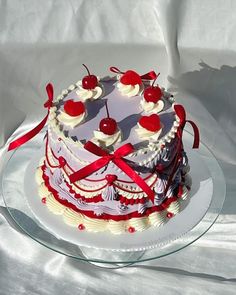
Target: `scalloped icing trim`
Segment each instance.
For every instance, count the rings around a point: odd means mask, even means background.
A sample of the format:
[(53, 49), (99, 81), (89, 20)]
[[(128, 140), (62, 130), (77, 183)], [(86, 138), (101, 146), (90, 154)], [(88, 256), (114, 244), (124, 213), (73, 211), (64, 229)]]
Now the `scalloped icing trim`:
[(114, 234), (120, 234), (124, 233), (128, 231), (130, 227), (134, 227), (136, 231), (143, 231), (151, 227), (158, 227), (164, 225), (168, 219), (166, 215), (168, 211), (174, 215), (178, 213), (180, 208), (180, 203), (184, 202), (189, 198), (189, 193), (185, 185), (183, 188), (183, 193), (182, 197), (171, 203), (165, 210), (158, 212), (153, 212), (147, 216), (142, 217), (138, 218), (132, 218), (128, 220), (117, 221), (111, 220), (104, 220), (93, 218), (88, 217), (81, 213), (79, 213), (61, 204), (56, 200), (51, 192), (49, 192), (43, 180), (42, 175), (38, 170), (42, 170), (41, 167), (38, 167), (35, 175), (37, 184), (40, 184), (38, 189), (39, 197), (46, 198), (46, 205), (49, 211), (57, 215), (62, 215), (65, 223), (70, 226), (76, 227), (80, 224), (84, 225), (86, 230), (90, 232), (101, 232), (108, 231)]

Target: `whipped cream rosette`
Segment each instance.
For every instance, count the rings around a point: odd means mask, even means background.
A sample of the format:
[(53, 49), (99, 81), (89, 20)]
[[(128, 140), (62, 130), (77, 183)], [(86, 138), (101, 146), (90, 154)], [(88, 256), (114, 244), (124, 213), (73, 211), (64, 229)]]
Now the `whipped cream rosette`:
[(84, 122), (85, 119), (87, 115), (86, 109), (84, 103), (80, 101), (76, 102), (74, 100), (70, 99), (71, 100), (67, 100), (64, 105), (64, 110), (60, 110), (60, 112), (58, 116), (57, 117), (58, 121), (71, 128), (73, 128)]
[(156, 79), (157, 76), (155, 72), (153, 71), (150, 72), (141, 76), (136, 72), (133, 70), (128, 70), (125, 72), (120, 71), (119, 69), (115, 67), (111, 67), (110, 70), (115, 73), (119, 74), (117, 77), (118, 80), (117, 87), (119, 91), (123, 96), (132, 97), (139, 95), (142, 92), (144, 88), (143, 80), (151, 80)]
[(83, 65), (86, 69), (88, 73), (88, 75), (83, 77), (83, 79), (78, 81), (76, 84), (78, 88), (78, 89), (76, 92), (76, 93), (82, 101), (86, 101), (87, 99), (94, 100), (95, 100), (101, 97), (103, 92), (102, 84), (99, 83), (99, 77), (98, 77), (94, 75), (90, 74), (90, 72), (86, 65), (83, 64)]
[(93, 131), (94, 135), (93, 141), (97, 142), (99, 145), (108, 146), (112, 145), (118, 142), (121, 142), (121, 131), (118, 127), (116, 120), (110, 117), (107, 104), (107, 101), (105, 101), (106, 110), (107, 114), (107, 117), (102, 119), (100, 122), (99, 126), (99, 130), (95, 130)]
[(137, 123), (138, 127), (136, 130), (136, 131), (138, 135), (141, 139), (153, 141), (157, 141), (162, 131), (163, 126), (158, 115), (157, 114), (153, 114), (149, 116), (142, 116)]

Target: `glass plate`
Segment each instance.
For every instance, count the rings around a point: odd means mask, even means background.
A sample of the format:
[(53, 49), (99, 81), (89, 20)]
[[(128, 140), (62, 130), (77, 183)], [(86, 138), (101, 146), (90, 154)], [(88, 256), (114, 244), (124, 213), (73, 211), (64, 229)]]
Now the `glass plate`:
[[(212, 182), (213, 186), (211, 194), (211, 199), (204, 212), (197, 223), (190, 230), (187, 228), (178, 234), (164, 240), (154, 242), (148, 247), (139, 247), (127, 249), (130, 251), (111, 251), (112, 248), (104, 249), (97, 247), (93, 248), (85, 243), (81, 245), (74, 241), (52, 232), (39, 221), (32, 212), (25, 198), (26, 198), (24, 183), (24, 177), (30, 162), (39, 152), (43, 145), (43, 137), (46, 132), (42, 132), (29, 142), (12, 152), (4, 154), (1, 172), (1, 179), (3, 199), (10, 215), (22, 230), (33, 239), (52, 250), (70, 257), (98, 264), (102, 266), (111, 264), (120, 267), (135, 263), (159, 258), (173, 253), (188, 246), (206, 233), (216, 220), (223, 206), (226, 190), (224, 175), (217, 161), (207, 146), (201, 142), (199, 150), (192, 152), (191, 147), (193, 140), (192, 134), (188, 132), (184, 132), (184, 142), (185, 148), (189, 156), (191, 165), (191, 158), (196, 152), (199, 159), (199, 166), (190, 167), (191, 169), (200, 170), (204, 166), (207, 170)], [(174, 224), (174, 218), (181, 218), (181, 212), (172, 219)], [(32, 175), (32, 184), (34, 181), (34, 175)], [(160, 230), (157, 227), (156, 234)], [(129, 235), (129, 239), (132, 239), (132, 235)], [(204, 190), (200, 193), (205, 194)], [(125, 243), (126, 247), (130, 244)], [(183, 210), (187, 210), (188, 206)]]

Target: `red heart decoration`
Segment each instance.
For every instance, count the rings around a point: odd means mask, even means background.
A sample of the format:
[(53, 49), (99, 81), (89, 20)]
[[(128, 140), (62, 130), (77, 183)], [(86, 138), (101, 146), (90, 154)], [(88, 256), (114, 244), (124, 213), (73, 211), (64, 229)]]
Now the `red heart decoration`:
[(125, 72), (122, 76), (120, 80), (121, 83), (125, 85), (133, 85), (133, 86), (137, 84), (142, 84), (142, 80), (139, 74), (134, 71), (130, 70), (129, 70)]
[(67, 114), (73, 117), (79, 116), (80, 115), (85, 112), (85, 107), (83, 103), (83, 102), (80, 101), (76, 102), (75, 102), (71, 99), (69, 100), (67, 100), (64, 105), (64, 109)]
[(113, 174), (107, 174), (105, 177), (106, 181), (107, 179), (108, 184), (110, 184), (110, 185), (115, 181), (117, 180), (117, 176)]
[(153, 114), (149, 116), (142, 116), (139, 121), (139, 124), (144, 128), (152, 132), (156, 132), (161, 129), (161, 124), (159, 116), (157, 114)]

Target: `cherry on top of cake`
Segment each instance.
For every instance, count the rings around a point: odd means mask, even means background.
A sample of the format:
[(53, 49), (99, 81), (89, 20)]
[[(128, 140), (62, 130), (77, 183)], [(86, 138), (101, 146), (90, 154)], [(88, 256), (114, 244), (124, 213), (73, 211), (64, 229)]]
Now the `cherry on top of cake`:
[[(117, 75), (117, 79), (111, 78), (100, 79), (89, 71), (88, 67), (84, 65), (89, 73), (76, 83), (76, 89), (69, 92), (57, 106), (57, 117), (64, 112), (64, 116), (60, 123), (62, 132), (75, 140), (79, 140), (85, 142), (94, 138), (94, 131), (101, 131), (106, 136), (113, 136), (114, 132), (119, 129), (122, 135), (120, 141), (114, 144), (118, 147), (127, 142), (134, 144), (145, 144), (145, 140), (143, 140), (135, 130), (137, 126), (145, 128), (152, 125), (152, 122), (159, 120), (162, 124), (162, 130), (160, 138), (166, 135), (170, 130), (175, 120), (175, 114), (168, 99), (164, 98), (163, 91), (159, 86), (155, 84), (159, 73), (152, 81), (142, 80), (141, 76), (132, 70), (128, 70), (121, 75)], [(117, 86), (120, 82), (127, 89), (131, 89), (138, 85), (140, 86), (140, 92), (132, 97), (128, 97), (122, 93)], [(148, 108), (156, 105), (161, 100), (165, 108), (160, 112), (144, 111), (144, 107), (140, 107), (141, 102)], [(79, 124), (72, 127), (66, 124), (69, 121), (74, 121), (78, 120)], [(109, 106), (109, 111), (112, 115), (112, 118), (107, 115), (107, 102)], [(148, 131), (155, 132), (152, 126)], [(99, 89), (101, 89), (101, 93), (98, 97)], [(155, 112), (157, 116), (152, 116)], [(153, 118), (158, 116), (158, 120)]]

